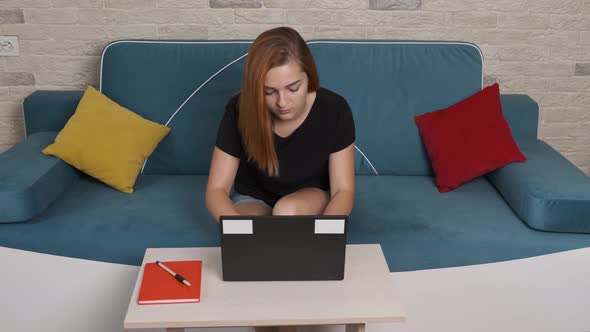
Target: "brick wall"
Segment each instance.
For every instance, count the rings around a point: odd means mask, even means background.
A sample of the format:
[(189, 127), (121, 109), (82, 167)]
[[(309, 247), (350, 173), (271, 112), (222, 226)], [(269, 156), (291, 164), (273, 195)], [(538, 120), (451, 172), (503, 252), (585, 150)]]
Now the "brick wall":
[(524, 1), (502, 0), (273, 0), (1, 0), (0, 5), (0, 35), (19, 35), (20, 57), (0, 57), (0, 151), (5, 150), (23, 138), (22, 98), (35, 89), (83, 89), (87, 84), (97, 85), (101, 50), (110, 40), (124, 38), (205, 39), (253, 38), (264, 29), (287, 24), (297, 29), (305, 38), (432, 39), (463, 40), (475, 42), (482, 47), (485, 57), (486, 84), (499, 81), (503, 93), (527, 93), (541, 105), (540, 136), (590, 175), (590, 0), (536, 0)]

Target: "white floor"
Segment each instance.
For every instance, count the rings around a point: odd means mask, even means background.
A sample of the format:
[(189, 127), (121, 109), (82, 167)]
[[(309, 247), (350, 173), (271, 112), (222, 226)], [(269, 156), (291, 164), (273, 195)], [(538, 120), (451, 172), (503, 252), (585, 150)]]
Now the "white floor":
[[(367, 332), (382, 332), (479, 331), (590, 332), (590, 248), (576, 250), (513, 261), (464, 267), (397, 273), (390, 274), (399, 288), (402, 303), (407, 314), (407, 322), (403, 324), (367, 324)], [(85, 332), (122, 332), (124, 319), (139, 267), (67, 258), (0, 247), (0, 331)], [(298, 329), (302, 332), (343, 332), (343, 326), (315, 326)], [(249, 328), (227, 329), (190, 329), (195, 332), (251, 332)], [(132, 330), (137, 331), (163, 331), (159, 330)]]

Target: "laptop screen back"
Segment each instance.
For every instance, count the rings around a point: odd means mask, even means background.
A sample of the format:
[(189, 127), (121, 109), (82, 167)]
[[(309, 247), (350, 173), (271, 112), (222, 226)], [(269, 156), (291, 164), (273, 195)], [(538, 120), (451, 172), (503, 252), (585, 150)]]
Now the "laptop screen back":
[(342, 280), (344, 276), (344, 266), (346, 243), (347, 216), (222, 216), (220, 225), (223, 279), (227, 281), (270, 281), (303, 280)]

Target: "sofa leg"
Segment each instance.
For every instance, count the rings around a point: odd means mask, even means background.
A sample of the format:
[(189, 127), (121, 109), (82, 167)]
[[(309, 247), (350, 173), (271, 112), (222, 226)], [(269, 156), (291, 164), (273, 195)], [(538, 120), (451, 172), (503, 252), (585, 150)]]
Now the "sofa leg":
[(346, 324), (346, 332), (365, 332), (365, 324), (363, 323), (359, 324)]

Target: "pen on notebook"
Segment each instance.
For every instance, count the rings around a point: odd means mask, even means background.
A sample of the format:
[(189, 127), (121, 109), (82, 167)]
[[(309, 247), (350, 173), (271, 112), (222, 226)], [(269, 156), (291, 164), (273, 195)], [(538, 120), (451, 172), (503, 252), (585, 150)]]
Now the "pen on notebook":
[(156, 261), (156, 264), (165, 270), (170, 274), (177, 280), (182, 283), (186, 284), (187, 286), (191, 286), (190, 282), (189, 282), (180, 275), (171, 270), (162, 263), (158, 261)]

